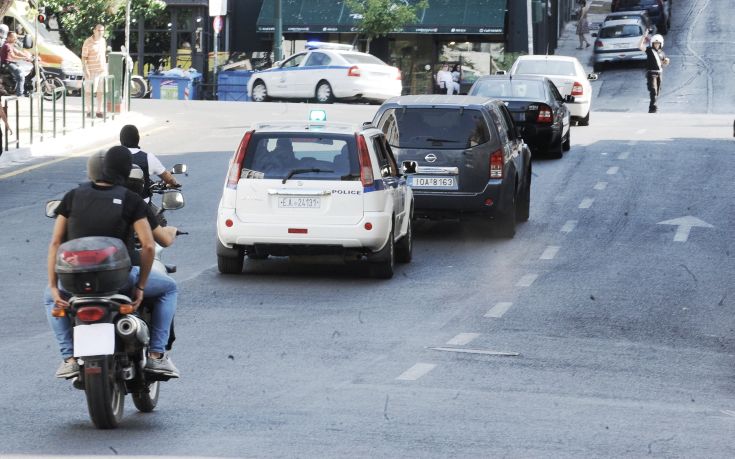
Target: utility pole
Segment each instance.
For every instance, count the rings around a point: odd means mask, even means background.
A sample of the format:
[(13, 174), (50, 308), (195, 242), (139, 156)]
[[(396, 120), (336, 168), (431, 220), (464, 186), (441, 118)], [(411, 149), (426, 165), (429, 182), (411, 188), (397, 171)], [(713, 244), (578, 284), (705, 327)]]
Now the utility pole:
[(283, 58), (282, 43), (282, 0), (275, 0), (274, 21), (275, 19), (274, 44), (273, 48), (274, 52), (274, 60), (279, 61)]
[[(132, 74), (132, 69), (127, 67), (133, 63), (129, 53), (130, 45), (130, 38), (131, 4), (131, 0), (126, 0), (125, 20), (124, 55), (123, 59), (124, 59), (122, 80), (122, 91), (121, 112), (125, 111), (125, 112), (129, 111), (128, 102), (129, 99), (130, 83), (128, 75)], [(139, 64), (142, 60), (139, 57)]]

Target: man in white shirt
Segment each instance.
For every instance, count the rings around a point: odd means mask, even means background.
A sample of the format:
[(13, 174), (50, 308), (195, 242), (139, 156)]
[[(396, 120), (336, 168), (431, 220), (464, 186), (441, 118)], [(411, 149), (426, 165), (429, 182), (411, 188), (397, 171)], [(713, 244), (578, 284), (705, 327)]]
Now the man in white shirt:
[(158, 176), (171, 188), (177, 188), (180, 186), (173, 175), (168, 171), (158, 158), (154, 155), (141, 150), (139, 146), (140, 137), (137, 127), (133, 125), (125, 125), (120, 132), (120, 139), (121, 145), (128, 148), (131, 152), (134, 164), (136, 164), (143, 170), (145, 183), (142, 197), (148, 202), (151, 196), (149, 189), (151, 183), (150, 176)]
[(441, 88), (445, 88), (447, 91), (447, 95), (451, 95), (455, 93), (459, 95), (460, 89), (459, 83), (454, 81), (452, 74), (449, 70), (448, 64), (443, 64), (441, 68), (437, 73), (436, 78), (437, 83)]

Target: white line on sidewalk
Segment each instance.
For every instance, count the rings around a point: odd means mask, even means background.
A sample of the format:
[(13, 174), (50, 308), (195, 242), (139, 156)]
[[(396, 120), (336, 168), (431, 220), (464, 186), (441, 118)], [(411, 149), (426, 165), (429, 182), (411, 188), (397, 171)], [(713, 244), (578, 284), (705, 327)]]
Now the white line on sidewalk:
[(558, 252), (560, 248), (560, 246), (548, 246), (542, 254), (540, 258), (542, 260), (551, 260), (555, 257)]
[(584, 198), (578, 207), (581, 209), (587, 209), (591, 207), (594, 201), (594, 198)]
[(599, 191), (605, 190), (608, 184), (608, 182), (604, 181), (599, 181), (594, 187), (595, 190), (601, 190)]
[(560, 231), (565, 233), (569, 233), (574, 230), (577, 224), (577, 220), (568, 220), (563, 226)]
[(400, 380), (404, 380), (411, 381), (416, 380), (422, 377), (434, 369), (436, 366), (435, 364), (421, 363), (417, 363), (395, 379)]
[(630, 155), (630, 151), (626, 151), (621, 153), (620, 154), (617, 159), (619, 160), (623, 160), (628, 159), (629, 155)]
[(465, 345), (469, 343), (481, 335), (477, 333), (460, 333), (446, 343), (448, 345), (452, 345), (461, 346)]
[(513, 303), (509, 302), (499, 302), (485, 314), (484, 317), (489, 318), (501, 318), (509, 309)]
[(519, 287), (530, 287), (534, 282), (537, 279), (538, 275), (536, 274), (528, 274), (524, 276), (517, 282), (516, 286)]
[(619, 171), (619, 167), (617, 166), (612, 166), (614, 167), (610, 167), (607, 171), (607, 175), (615, 175)]

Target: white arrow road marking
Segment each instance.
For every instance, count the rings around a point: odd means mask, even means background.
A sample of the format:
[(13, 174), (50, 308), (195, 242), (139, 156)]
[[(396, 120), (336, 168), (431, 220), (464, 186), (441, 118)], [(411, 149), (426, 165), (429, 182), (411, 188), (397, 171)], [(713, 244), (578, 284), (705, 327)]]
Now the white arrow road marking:
[(437, 366), (434, 364), (422, 363), (417, 363), (395, 379), (400, 380), (406, 380), (411, 381), (416, 380), (420, 378), (428, 373)]
[(599, 190), (600, 191), (605, 190), (608, 184), (608, 182), (603, 181), (599, 181), (594, 187), (595, 190)]
[(577, 220), (568, 220), (563, 226), (560, 231), (565, 233), (569, 233), (574, 230), (577, 224)]
[(614, 167), (610, 167), (607, 171), (607, 175), (615, 175), (619, 171), (619, 167), (615, 166)]
[(518, 287), (530, 287), (537, 278), (539, 276), (536, 274), (527, 274), (520, 279), (516, 285)]
[(542, 260), (550, 260), (554, 258), (560, 249), (560, 246), (548, 246), (542, 254), (540, 258)]
[(499, 302), (483, 316), (489, 318), (501, 318), (509, 309), (513, 303), (509, 302)]
[(587, 209), (591, 207), (594, 201), (594, 198), (584, 198), (578, 207), (581, 209)]
[(462, 346), (469, 343), (481, 335), (477, 333), (460, 333), (446, 343), (448, 345)]
[(715, 228), (710, 224), (692, 216), (686, 216), (680, 218), (663, 221), (658, 223), (660, 225), (670, 225), (677, 226), (677, 230), (674, 237), (674, 242), (686, 242), (692, 227)]

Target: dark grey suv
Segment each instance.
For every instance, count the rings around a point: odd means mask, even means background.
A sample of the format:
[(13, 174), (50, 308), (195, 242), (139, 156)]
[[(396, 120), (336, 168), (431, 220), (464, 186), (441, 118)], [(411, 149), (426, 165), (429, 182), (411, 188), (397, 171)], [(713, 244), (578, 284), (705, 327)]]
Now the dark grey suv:
[(500, 234), (506, 237), (515, 236), (516, 221), (526, 221), (529, 217), (531, 175), (531, 153), (522, 139), (509, 111), (503, 102), (482, 97), (433, 95), (398, 97), (385, 102), (374, 117), (373, 124), (384, 132), (398, 162), (407, 166), (408, 182), (413, 189), (415, 200), (415, 216), (419, 218), (453, 218), (471, 215), (489, 216), (495, 219)]

